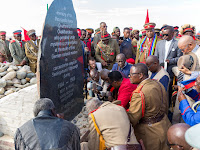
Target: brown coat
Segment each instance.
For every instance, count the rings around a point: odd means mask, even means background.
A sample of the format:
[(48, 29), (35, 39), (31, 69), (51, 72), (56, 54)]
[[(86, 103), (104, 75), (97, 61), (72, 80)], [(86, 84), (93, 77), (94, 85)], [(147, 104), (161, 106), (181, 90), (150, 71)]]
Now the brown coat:
[(103, 68), (105, 68), (111, 70), (116, 60), (116, 56), (120, 53), (120, 49), (118, 44), (116, 40), (110, 38), (109, 41), (108, 45), (105, 44), (101, 41), (97, 44), (95, 54), (97, 61), (101, 62), (106, 61), (108, 63), (108, 67), (103, 66)]
[[(114, 104), (110, 102), (104, 102), (100, 107), (100, 108), (93, 113), (96, 123), (102, 134), (105, 141), (105, 144), (107, 148), (114, 147), (112, 146), (122, 145), (126, 144), (129, 131), (130, 127), (130, 122), (126, 112), (124, 108), (120, 106)], [(89, 127), (90, 131), (88, 143), (89, 150), (98, 150), (99, 148), (99, 135), (96, 130), (94, 126), (94, 124), (90, 115), (89, 116)], [(138, 144), (138, 143), (134, 134), (134, 131), (132, 127), (132, 132), (131, 137), (130, 144)]]
[(38, 54), (39, 44), (40, 40), (38, 38), (37, 41), (37, 47), (32, 40), (26, 42), (25, 47), (25, 52), (27, 57), (29, 61), (29, 64), (31, 71), (35, 73), (37, 69), (36, 70), (37, 66), (37, 60)]
[[(142, 104), (141, 96), (140, 93), (134, 93), (132, 96), (128, 113), (131, 122), (134, 128), (137, 139), (138, 140), (142, 139), (144, 143), (146, 150), (165, 150), (169, 149), (167, 145), (167, 131), (170, 126), (170, 123), (167, 117), (168, 107), (167, 97), (165, 89), (160, 83), (154, 80), (148, 79), (146, 79), (140, 83), (135, 91), (139, 91), (140, 88), (142, 92), (143, 92), (145, 101), (144, 102), (142, 106)], [(164, 114), (164, 118), (159, 122), (152, 124), (147, 124), (139, 123), (140, 119), (143, 118), (147, 119), (148, 118), (162, 115), (163, 114)], [(143, 109), (144, 115), (142, 118), (142, 107), (143, 105)]]

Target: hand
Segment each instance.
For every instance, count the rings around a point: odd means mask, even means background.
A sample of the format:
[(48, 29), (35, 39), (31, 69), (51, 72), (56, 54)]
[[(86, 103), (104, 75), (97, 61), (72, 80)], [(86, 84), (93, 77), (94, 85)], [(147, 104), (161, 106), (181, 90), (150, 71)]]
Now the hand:
[(63, 119), (64, 119), (64, 113), (61, 113), (57, 114), (57, 117)]
[(123, 40), (119, 40), (119, 45), (122, 45), (120, 44), (124, 41)]
[(169, 63), (169, 61), (170, 60), (166, 59), (165, 62)]
[(113, 101), (113, 97), (112, 96), (108, 96), (108, 101), (112, 102)]
[(89, 52), (89, 48), (87, 47), (85, 47), (85, 51), (88, 52)]
[(191, 75), (193, 73), (183, 65), (182, 64), (182, 69), (180, 69), (178, 70), (184, 73), (184, 74)]
[(178, 85), (172, 85), (172, 89), (173, 87), (176, 91), (178, 89)]
[(179, 102), (180, 102), (185, 99), (186, 99), (186, 98), (182, 91), (183, 91), (183, 87), (182, 89), (179, 85), (178, 90), (178, 98)]
[(22, 66), (26, 64), (26, 61), (24, 60), (18, 65)]
[(102, 64), (104, 66), (108, 66), (107, 63), (108, 62), (103, 61)]

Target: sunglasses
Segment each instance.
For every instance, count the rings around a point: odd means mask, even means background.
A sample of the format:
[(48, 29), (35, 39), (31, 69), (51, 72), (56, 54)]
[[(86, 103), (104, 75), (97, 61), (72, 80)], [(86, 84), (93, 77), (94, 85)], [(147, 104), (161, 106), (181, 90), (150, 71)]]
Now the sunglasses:
[(169, 34), (163, 34), (163, 36), (169, 36)]

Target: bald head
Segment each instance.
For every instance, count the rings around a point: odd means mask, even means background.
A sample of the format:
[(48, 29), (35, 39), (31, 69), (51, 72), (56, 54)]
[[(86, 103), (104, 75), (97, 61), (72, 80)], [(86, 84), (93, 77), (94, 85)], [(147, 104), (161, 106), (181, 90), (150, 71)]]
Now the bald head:
[(122, 68), (125, 66), (126, 58), (124, 54), (122, 53), (121, 53), (117, 55), (116, 58), (116, 62), (117, 62), (119, 67)]
[(153, 55), (151, 55), (147, 57), (146, 62), (153, 63), (157, 62), (158, 64), (159, 62), (158, 57)]
[(196, 45), (195, 41), (194, 40), (191, 36), (185, 35), (182, 37), (181, 37), (178, 43), (179, 50), (180, 48), (184, 54), (186, 54), (192, 51)]
[(92, 69), (91, 71), (90, 69), (90, 77), (94, 80), (98, 82), (99, 80), (99, 73), (96, 69)]
[(185, 140), (185, 134), (186, 130), (190, 128), (190, 126), (184, 123), (180, 123), (178, 124), (172, 125), (168, 130), (167, 134), (168, 140), (170, 144), (176, 144), (180, 146), (183, 146), (183, 149), (186, 150), (190, 149), (191, 146), (188, 144), (187, 143)]
[(107, 69), (102, 69), (100, 73), (101, 79), (107, 82), (108, 82), (108, 74), (111, 72)]
[(126, 60), (126, 58), (124, 54), (122, 53), (121, 53), (117, 55), (116, 58), (117, 59), (121, 59)]

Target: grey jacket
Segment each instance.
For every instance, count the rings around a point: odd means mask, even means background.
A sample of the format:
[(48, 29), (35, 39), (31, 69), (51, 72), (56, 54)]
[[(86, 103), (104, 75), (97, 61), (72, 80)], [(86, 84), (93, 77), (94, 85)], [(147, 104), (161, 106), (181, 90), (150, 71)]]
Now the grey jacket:
[[(178, 41), (174, 39), (173, 39), (168, 52), (166, 59), (170, 60), (169, 61), (169, 63), (167, 67), (167, 71), (169, 74), (171, 79), (173, 77), (172, 68), (173, 67), (177, 65), (177, 62), (180, 56), (184, 55), (183, 54), (179, 48), (178, 47)], [(165, 58), (165, 46), (166, 40), (160, 40), (162, 41), (158, 41), (156, 46), (155, 53), (154, 55), (158, 57), (159, 58), (159, 62), (161, 66), (164, 66)]]

